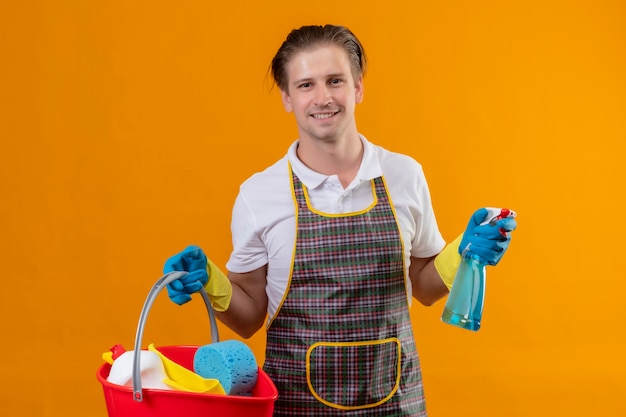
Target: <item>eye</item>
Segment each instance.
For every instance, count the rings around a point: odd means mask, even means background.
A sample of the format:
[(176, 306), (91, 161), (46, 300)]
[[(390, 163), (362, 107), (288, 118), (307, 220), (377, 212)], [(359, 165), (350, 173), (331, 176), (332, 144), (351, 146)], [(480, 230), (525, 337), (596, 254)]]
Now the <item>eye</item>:
[(338, 78), (335, 78), (330, 80), (330, 84), (334, 85), (338, 85), (342, 83), (342, 80)]
[(298, 87), (299, 88), (308, 88), (312, 85), (311, 84), (310, 82), (303, 82), (305, 83), (301, 83)]

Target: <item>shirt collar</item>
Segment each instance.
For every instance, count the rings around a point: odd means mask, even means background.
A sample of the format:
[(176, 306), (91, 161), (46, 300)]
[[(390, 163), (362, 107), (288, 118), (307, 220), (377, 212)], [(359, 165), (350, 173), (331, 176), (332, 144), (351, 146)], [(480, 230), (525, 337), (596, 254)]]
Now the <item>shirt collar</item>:
[[(329, 176), (317, 172), (312, 170), (299, 160), (296, 151), (299, 141), (297, 140), (288, 148), (287, 156), (294, 172), (306, 187), (310, 189), (314, 189), (324, 182)], [(359, 135), (364, 147), (364, 152), (360, 167), (355, 179), (362, 181), (368, 181), (378, 177), (382, 176), (382, 168), (379, 161), (376, 157), (374, 147), (363, 135)]]

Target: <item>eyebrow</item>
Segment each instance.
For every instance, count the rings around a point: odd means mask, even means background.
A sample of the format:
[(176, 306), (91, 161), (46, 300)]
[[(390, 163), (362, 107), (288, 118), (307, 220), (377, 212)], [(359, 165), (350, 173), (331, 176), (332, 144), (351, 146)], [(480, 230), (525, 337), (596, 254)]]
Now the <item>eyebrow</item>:
[[(312, 81), (315, 78), (311, 77), (307, 77), (295, 80), (294, 79), (293, 85), (299, 85), (299, 84)], [(328, 79), (337, 78), (345, 78), (345, 73), (341, 72), (342, 73), (337, 73), (329, 74), (325, 77)]]

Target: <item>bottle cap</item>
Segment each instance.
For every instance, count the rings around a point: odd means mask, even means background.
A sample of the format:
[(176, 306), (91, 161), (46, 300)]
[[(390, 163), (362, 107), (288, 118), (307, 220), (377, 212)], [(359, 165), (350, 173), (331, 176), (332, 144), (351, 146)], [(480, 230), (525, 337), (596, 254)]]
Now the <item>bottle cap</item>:
[(112, 354), (112, 359), (114, 360), (116, 359), (124, 353), (126, 352), (126, 349), (121, 344), (117, 344), (112, 347), (111, 348), (110, 350)]

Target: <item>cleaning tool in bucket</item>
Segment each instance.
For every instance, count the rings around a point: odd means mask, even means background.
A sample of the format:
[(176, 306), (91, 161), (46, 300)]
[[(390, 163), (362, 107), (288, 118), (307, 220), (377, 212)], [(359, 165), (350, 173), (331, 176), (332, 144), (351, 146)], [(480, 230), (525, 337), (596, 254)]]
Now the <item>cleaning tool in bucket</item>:
[(257, 375), (258, 367), (253, 353), (246, 344), (237, 340), (230, 340), (223, 342), (201, 346), (196, 352), (194, 359), (194, 369), (196, 373), (206, 378), (215, 378), (219, 380), (227, 394), (246, 395), (251, 392), (257, 381)]
[[(484, 303), (486, 279), (486, 265), (477, 257), (469, 255), (468, 248), (463, 248), (461, 262), (459, 266), (441, 318), (443, 322), (461, 328), (474, 331), (478, 331), (481, 325)], [(495, 225), (497, 221), (507, 217), (512, 218), (517, 215), (514, 211), (504, 208), (487, 208), (488, 214), (486, 219), (479, 225)], [(501, 234), (506, 235), (506, 230), (500, 229)]]
[(161, 359), (166, 375), (164, 382), (170, 387), (185, 391), (203, 393), (226, 394), (219, 380), (214, 378), (205, 378), (197, 373), (190, 370), (173, 361), (162, 353), (151, 343), (148, 347), (148, 351), (157, 355)]
[[(111, 369), (106, 380), (116, 385), (128, 386), (132, 385), (134, 351), (125, 351), (122, 345), (119, 344), (112, 347), (110, 352), (103, 354), (103, 358), (111, 363)], [(141, 351), (141, 358), (140, 373), (142, 385), (146, 388), (171, 389), (164, 381), (168, 378), (162, 361), (156, 353), (147, 351)]]
[[(155, 348), (154, 344), (150, 344), (147, 351), (141, 350), (141, 379), (143, 388), (174, 389), (192, 392), (205, 393), (226, 394), (218, 379), (205, 378), (173, 361)], [(102, 355), (103, 359), (112, 366), (106, 381), (119, 385), (132, 386), (132, 375), (134, 351), (127, 352), (122, 345), (118, 344)]]
[[(181, 414), (187, 417), (205, 417), (209, 415), (235, 416), (244, 415), (259, 417), (271, 417), (278, 394), (276, 387), (263, 369), (257, 368), (257, 380), (249, 395), (230, 395), (194, 392), (176, 389), (169, 390), (143, 387), (140, 371), (142, 358), (141, 349), (143, 330), (148, 313), (157, 295), (171, 282), (187, 274), (179, 271), (165, 274), (153, 286), (144, 304), (140, 317), (135, 340), (135, 348), (133, 352), (132, 387), (114, 384), (107, 380), (113, 364), (106, 362), (98, 369), (97, 378), (102, 385), (109, 417), (168, 417)], [(166, 371), (168, 362), (173, 362), (192, 372), (195, 355), (201, 346), (154, 346), (147, 351), (160, 354), (168, 360), (162, 360)], [(201, 289), (201, 295), (209, 314), (211, 325), (211, 336), (212, 344), (221, 345), (217, 332), (217, 324), (206, 292)]]

